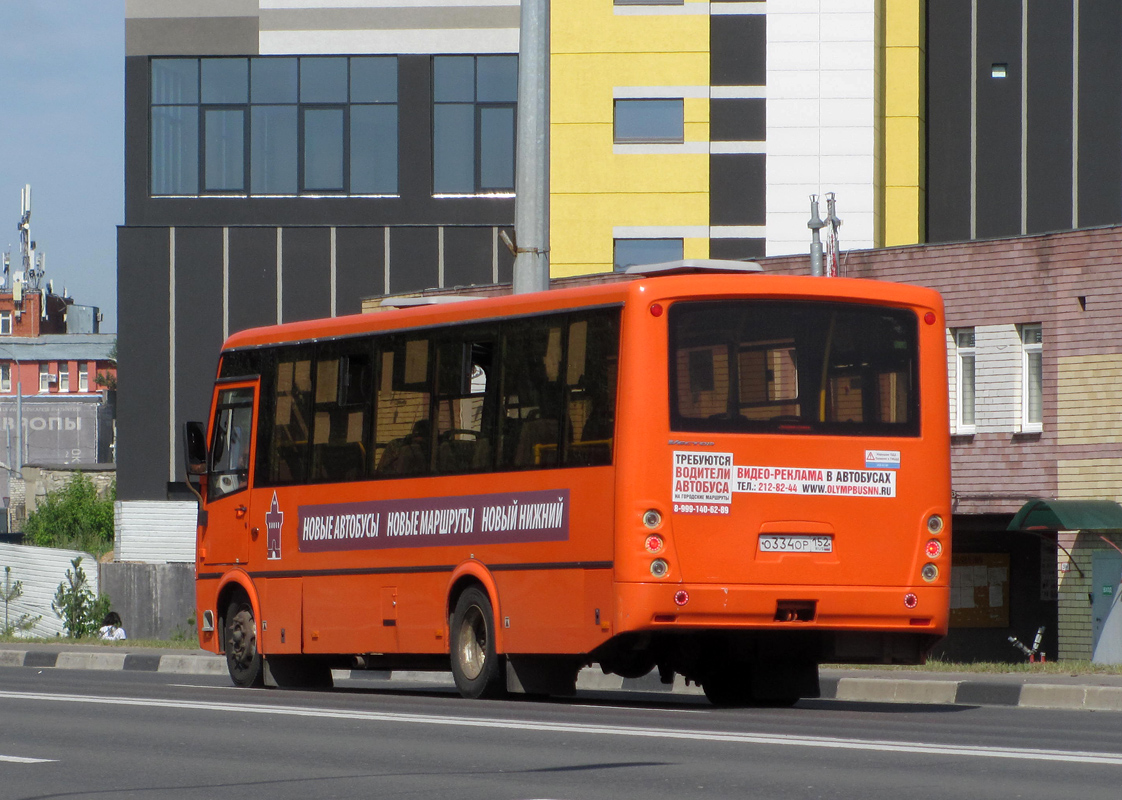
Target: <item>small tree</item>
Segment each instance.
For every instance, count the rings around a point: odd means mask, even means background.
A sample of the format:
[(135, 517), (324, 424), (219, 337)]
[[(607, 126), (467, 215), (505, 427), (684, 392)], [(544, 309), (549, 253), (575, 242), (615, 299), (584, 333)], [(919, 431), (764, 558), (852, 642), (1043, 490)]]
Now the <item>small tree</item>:
[(0, 636), (10, 636), (17, 632), (28, 631), (42, 619), (41, 615), (34, 616), (24, 613), (13, 621), (10, 616), (9, 604), (22, 596), (23, 590), (22, 581), (11, 582), (11, 566), (5, 566), (4, 586), (0, 594), (3, 600), (4, 608), (4, 615), (3, 626), (0, 630)]
[(83, 638), (96, 635), (101, 625), (101, 621), (109, 610), (110, 604), (108, 596), (102, 594), (95, 597), (81, 566), (82, 557), (78, 556), (71, 563), (73, 568), (66, 571), (64, 580), (59, 584), (51, 607), (62, 622), (69, 638)]
[(63, 488), (46, 494), (45, 498), (27, 518), (24, 533), (31, 543), (40, 546), (80, 550), (99, 556), (113, 548), (113, 505), (115, 498), (115, 482), (111, 487), (107, 497), (100, 498), (93, 480), (79, 472), (74, 474)]

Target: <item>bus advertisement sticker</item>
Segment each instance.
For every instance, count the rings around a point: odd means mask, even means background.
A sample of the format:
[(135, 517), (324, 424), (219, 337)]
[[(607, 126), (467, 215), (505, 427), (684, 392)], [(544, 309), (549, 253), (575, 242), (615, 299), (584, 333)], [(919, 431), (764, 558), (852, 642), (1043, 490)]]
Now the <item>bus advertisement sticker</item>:
[(298, 511), (298, 541), (300, 552), (313, 552), (453, 545), (563, 541), (569, 539), (569, 489), (558, 490), (358, 502), (299, 506)]

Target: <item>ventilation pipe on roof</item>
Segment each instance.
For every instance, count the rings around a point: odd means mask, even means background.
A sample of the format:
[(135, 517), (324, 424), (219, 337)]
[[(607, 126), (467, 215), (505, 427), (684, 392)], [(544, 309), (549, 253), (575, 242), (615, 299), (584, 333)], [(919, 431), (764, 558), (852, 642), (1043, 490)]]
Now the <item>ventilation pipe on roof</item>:
[(819, 231), (827, 225), (819, 215), (819, 200), (818, 195), (810, 195), (811, 217), (807, 224), (812, 233), (810, 251), (810, 272), (812, 276), (823, 276), (823, 249)]

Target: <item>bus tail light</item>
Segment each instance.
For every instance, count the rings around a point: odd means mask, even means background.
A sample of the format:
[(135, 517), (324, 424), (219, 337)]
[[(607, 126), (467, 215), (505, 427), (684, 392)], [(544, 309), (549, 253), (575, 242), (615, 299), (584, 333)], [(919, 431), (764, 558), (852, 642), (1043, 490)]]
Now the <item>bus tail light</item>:
[(656, 535), (651, 535), (646, 538), (645, 546), (648, 552), (652, 554), (658, 554), (663, 548), (664, 544), (662, 538)]
[(945, 526), (942, 517), (937, 514), (932, 514), (927, 521), (927, 528), (930, 533), (934, 535), (937, 535), (942, 532)]
[(675, 593), (674, 598), (674, 602), (679, 606), (683, 606), (687, 604), (689, 600), (688, 592), (684, 590), (680, 590)]
[(910, 609), (914, 609), (918, 604), (918, 598), (916, 594), (912, 593), (907, 593), (904, 597), (904, 604), (906, 608)]
[(663, 559), (656, 559), (651, 562), (650, 569), (652, 576), (659, 578), (663, 577), (669, 572), (669, 564)]
[(934, 581), (939, 575), (938, 567), (932, 563), (926, 563), (921, 571), (921, 575), (924, 580), (928, 582)]
[(649, 529), (656, 529), (662, 524), (662, 517), (659, 511), (655, 509), (650, 509), (645, 512), (643, 516), (643, 524)]
[(933, 539), (928, 541), (925, 548), (925, 553), (929, 559), (936, 559), (943, 553), (943, 547), (940, 541)]

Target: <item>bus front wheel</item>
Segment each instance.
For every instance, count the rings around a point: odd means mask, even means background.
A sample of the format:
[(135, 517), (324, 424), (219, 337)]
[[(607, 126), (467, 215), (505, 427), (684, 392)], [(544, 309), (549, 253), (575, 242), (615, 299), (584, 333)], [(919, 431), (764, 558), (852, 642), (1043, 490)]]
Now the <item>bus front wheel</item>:
[(505, 687), (505, 676), (501, 657), (495, 651), (495, 625), (492, 605), (486, 593), (477, 587), (470, 587), (463, 592), (457, 601), (452, 617), (450, 638), (451, 668), (456, 685), (462, 696), (469, 698), (493, 698), (503, 694)]
[(225, 651), (228, 670), (235, 685), (241, 687), (258, 687), (263, 685), (262, 659), (257, 646), (257, 638), (256, 625), (252, 607), (247, 600), (238, 598), (229, 605), (225, 619)]

